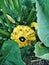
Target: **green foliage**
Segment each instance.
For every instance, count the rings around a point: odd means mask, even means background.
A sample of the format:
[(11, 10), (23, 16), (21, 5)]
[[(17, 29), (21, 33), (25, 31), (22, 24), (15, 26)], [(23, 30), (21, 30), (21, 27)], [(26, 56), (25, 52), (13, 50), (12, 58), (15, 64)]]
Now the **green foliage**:
[(42, 9), (47, 16), (49, 16), (49, 9), (48, 11), (49, 7), (49, 0), (37, 0), (41, 6), (42, 8)]
[(40, 42), (36, 42), (38, 43), (35, 45), (35, 51), (34, 49), (35, 56), (36, 56), (43, 59), (49, 60), (48, 56), (49, 58), (49, 48), (45, 46)]
[[(11, 40), (7, 40), (10, 39), (11, 32), (12, 32), (14, 27), (18, 25), (26, 25), (30, 26), (31, 24), (31, 22), (35, 21), (36, 23), (36, 9), (35, 4), (36, 6), (35, 1), (36, 0), (0, 0), (0, 65), (25, 65), (25, 63), (21, 60), (25, 58), (23, 57), (26, 56), (28, 61), (28, 58), (30, 61), (30, 57), (29, 56), (35, 53), (33, 53), (34, 47), (32, 46), (28, 46), (24, 48), (22, 48), (22, 54), (21, 56), (20, 51), (20, 50), (16, 42), (15, 42)], [(7, 14), (8, 15), (10, 16), (10, 17), (8, 18)], [(10, 18), (11, 17), (13, 19), (11, 20)], [(14, 24), (13, 22), (14, 19)], [(22, 58), (20, 57), (22, 56)]]
[[(38, 1), (36, 2), (37, 12), (37, 16), (38, 28), (38, 34), (41, 41), (48, 47), (49, 47), (49, 21), (48, 23), (49, 20), (48, 15), (47, 17), (43, 10), (42, 8), (43, 7), (39, 5)], [(46, 2), (46, 4), (47, 4), (47, 3)]]
[(0, 65), (24, 65), (26, 64), (22, 61), (20, 51), (19, 47), (17, 43), (11, 40), (6, 40), (8, 41), (5, 41), (1, 49), (1, 52), (0, 52), (2, 56), (0, 58)]
[(43, 55), (47, 53), (49, 53), (49, 48), (45, 47), (41, 42), (37, 42), (37, 44), (35, 46), (35, 51), (34, 52), (36, 53), (36, 57), (38, 55), (39, 56)]
[(31, 62), (32, 60), (32, 56), (36, 55), (34, 53), (34, 45), (37, 43), (32, 41), (31, 42), (31, 46), (27, 46), (21, 49), (21, 53), (22, 59), (26, 62)]
[[(10, 35), (14, 27), (18, 25), (23, 25), (21, 24), (25, 25), (29, 25), (29, 27), (32, 21), (36, 21), (36, 12), (35, 8), (36, 10), (35, 5), (35, 1), (33, 0), (0, 0), (0, 37), (2, 37), (2, 40), (5, 38), (8, 39), (10, 38)], [(14, 18), (15, 23), (11, 22), (13, 21), (6, 16), (8, 15), (12, 17), (13, 20)], [(4, 23), (4, 24), (3, 25), (3, 23)], [(0, 39), (0, 40), (1, 40), (1, 39)]]
[(22, 50), (21, 48), (21, 53), (23, 59), (25, 56), (30, 56), (35, 54), (33, 53), (34, 47), (32, 46), (28, 46), (24, 47)]
[(38, 35), (40, 39), (45, 46), (41, 46), (43, 45), (39, 42), (36, 44), (35, 45), (35, 51), (34, 51), (36, 56), (43, 59), (49, 60), (48, 56), (49, 58), (49, 9), (48, 11), (49, 7), (49, 0), (36, 0), (36, 6), (37, 12), (37, 16), (38, 28)]

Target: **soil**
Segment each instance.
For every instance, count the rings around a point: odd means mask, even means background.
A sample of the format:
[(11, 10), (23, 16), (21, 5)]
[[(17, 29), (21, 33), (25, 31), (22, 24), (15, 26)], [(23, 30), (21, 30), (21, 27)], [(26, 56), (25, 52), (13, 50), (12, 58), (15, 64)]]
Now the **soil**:
[(44, 60), (36, 57), (32, 57), (34, 59), (30, 62), (28, 61), (27, 60), (26, 65), (49, 65), (49, 61)]

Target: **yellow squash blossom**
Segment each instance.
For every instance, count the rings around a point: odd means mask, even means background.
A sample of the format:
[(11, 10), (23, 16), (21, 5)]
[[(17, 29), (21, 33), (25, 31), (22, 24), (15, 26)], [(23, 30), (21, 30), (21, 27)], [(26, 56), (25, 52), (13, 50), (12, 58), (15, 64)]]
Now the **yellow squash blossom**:
[(38, 27), (38, 24), (36, 22), (32, 22), (31, 25), (31, 27), (34, 27), (37, 31)]
[(32, 40), (35, 41), (36, 39), (34, 30), (32, 30), (29, 26), (19, 25), (18, 26), (14, 28), (13, 32), (11, 34), (11, 39), (12, 39), (18, 43), (19, 45), (19, 47), (26, 47), (24, 46), (30, 45), (30, 41)]

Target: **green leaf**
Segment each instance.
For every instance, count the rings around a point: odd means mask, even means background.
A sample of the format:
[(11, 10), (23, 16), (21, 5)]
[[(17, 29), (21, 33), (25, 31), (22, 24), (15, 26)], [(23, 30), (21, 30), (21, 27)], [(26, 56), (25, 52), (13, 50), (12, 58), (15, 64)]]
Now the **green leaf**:
[(44, 46), (43, 46), (41, 42), (37, 42), (37, 44), (35, 44), (35, 48), (34, 53), (35, 51), (35, 56), (43, 59), (49, 60), (49, 48), (48, 48)]
[(37, 0), (42, 8), (42, 10), (43, 10), (45, 14), (49, 16), (49, 0)]
[(7, 32), (1, 29), (0, 30), (0, 34), (2, 34), (8, 37), (11, 35)]
[(39, 58), (41, 58), (47, 60), (49, 60), (49, 53), (48, 53), (46, 54), (45, 54)]
[(26, 64), (22, 61), (20, 51), (18, 44), (12, 40), (8, 40), (4, 42), (2, 48), (1, 47), (2, 56), (4, 56), (2, 61), (0, 63), (2, 65), (24, 65)]
[(45, 54), (49, 52), (49, 48), (48, 48), (44, 46), (43, 47), (41, 42), (37, 42), (35, 45), (35, 51), (34, 51), (36, 55), (36, 56), (40, 56)]
[[(38, 35), (41, 41), (48, 47), (49, 47), (49, 18), (45, 13), (43, 7), (38, 3), (42, 1), (44, 2), (41, 3), (44, 3), (46, 1), (44, 0), (45, 1), (41, 0), (37, 0), (36, 3), (37, 12), (37, 16), (38, 28)], [(46, 5), (47, 3), (48, 5), (48, 0), (47, 0)], [(47, 7), (47, 5), (46, 6), (42, 5), (45, 7)], [(47, 10), (46, 11), (47, 13)]]

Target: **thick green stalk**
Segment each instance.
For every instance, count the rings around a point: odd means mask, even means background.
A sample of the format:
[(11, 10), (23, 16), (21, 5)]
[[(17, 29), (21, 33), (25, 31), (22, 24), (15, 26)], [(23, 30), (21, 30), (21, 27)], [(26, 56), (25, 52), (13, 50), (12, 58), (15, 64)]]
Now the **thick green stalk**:
[(5, 30), (0, 29), (0, 34), (2, 34), (9, 37), (11, 35), (9, 33), (4, 31)]
[(22, 7), (20, 1), (21, 0), (18, 0), (19, 12), (20, 17), (22, 20)]
[(16, 14), (17, 16), (17, 12), (15, 8), (12, 0), (9, 0), (9, 4), (12, 9), (12, 12), (13, 10)]
[(17, 13), (19, 9), (18, 8), (18, 1), (17, 0), (13, 0), (13, 3), (16, 10)]
[(21, 17), (22, 12), (21, 9), (21, 5), (19, 0), (13, 0), (13, 3), (16, 10), (19, 16)]
[(9, 8), (9, 4), (8, 0), (4, 0), (5, 2), (6, 7)]
[(13, 1), (11, 0), (9, 0), (9, 4), (14, 11), (15, 9), (13, 3)]

